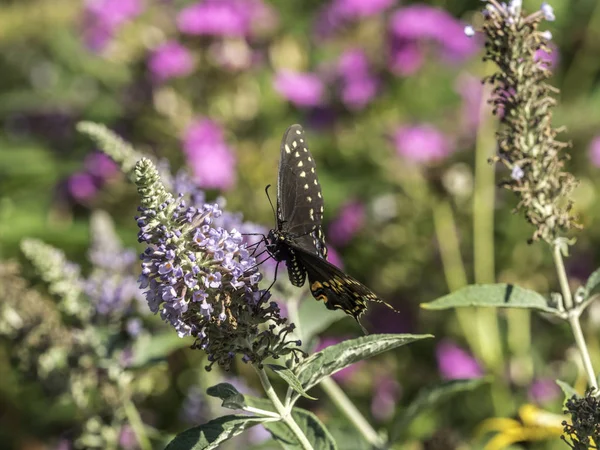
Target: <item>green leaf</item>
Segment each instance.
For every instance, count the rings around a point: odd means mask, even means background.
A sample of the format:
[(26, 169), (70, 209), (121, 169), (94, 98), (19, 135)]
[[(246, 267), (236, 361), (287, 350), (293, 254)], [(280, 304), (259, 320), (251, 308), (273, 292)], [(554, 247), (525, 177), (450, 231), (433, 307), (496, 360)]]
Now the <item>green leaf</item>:
[(192, 343), (189, 339), (181, 338), (174, 332), (170, 330), (156, 335), (142, 335), (136, 340), (133, 351), (134, 358), (130, 366), (134, 368), (142, 368), (165, 359), (169, 355), (179, 348), (190, 347)]
[(560, 387), (563, 392), (565, 396), (565, 401), (569, 399), (574, 396), (577, 398), (581, 398), (578, 392), (569, 384), (561, 380), (557, 379), (556, 381), (555, 379), (556, 384)]
[(303, 388), (301, 383), (293, 372), (289, 369), (281, 365), (267, 364), (267, 366), (283, 379), (283, 380), (287, 382), (290, 387), (295, 391), (304, 397), (313, 400), (317, 400), (317, 399), (307, 394)]
[(222, 406), (226, 408), (233, 409), (243, 409), (246, 404), (245, 401), (244, 395), (239, 392), (234, 386), (228, 383), (220, 383), (207, 389), (207, 394), (210, 396), (220, 398), (222, 401)]
[(312, 338), (316, 336), (329, 327), (330, 325), (347, 316), (344, 312), (338, 310), (334, 311), (328, 311), (326, 315), (323, 312), (323, 305), (319, 302), (315, 301), (312, 297), (301, 302), (298, 314), (299, 316), (299, 329), (301, 333), (301, 338), (303, 345), (308, 344)]
[[(336, 450), (337, 446), (331, 434), (314, 414), (304, 409), (293, 407), (291, 416), (305, 435), (312, 446), (314, 450)], [(270, 422), (262, 424), (286, 450), (293, 450), (304, 449), (296, 436), (285, 422), (281, 421), (277, 422)]]
[(395, 442), (418, 415), (425, 410), (433, 407), (448, 399), (455, 394), (461, 392), (470, 391), (490, 381), (487, 377), (475, 379), (452, 380), (422, 389), (407, 407), (395, 418), (390, 437), (390, 442)]
[(421, 339), (433, 337), (432, 335), (390, 334), (376, 334), (349, 340), (328, 347), (312, 355), (297, 366), (294, 371), (306, 391), (317, 384), (324, 378), (356, 362), (392, 349)]
[(449, 294), (431, 302), (427, 303), (422, 303), (421, 307), (425, 309), (440, 310), (461, 307), (487, 307), (510, 308), (524, 308), (536, 310), (559, 315), (559, 311), (549, 306), (546, 298), (538, 293), (515, 285), (503, 284), (470, 285)]
[(167, 446), (165, 450), (204, 450), (215, 449), (223, 442), (231, 438), (240, 434), (245, 430), (253, 426), (263, 423), (266, 419), (249, 416), (237, 415), (227, 415), (210, 421), (202, 425), (188, 429), (175, 437)]
[(586, 282), (585, 287), (585, 298), (588, 298), (600, 284), (600, 269), (598, 269), (591, 274)]

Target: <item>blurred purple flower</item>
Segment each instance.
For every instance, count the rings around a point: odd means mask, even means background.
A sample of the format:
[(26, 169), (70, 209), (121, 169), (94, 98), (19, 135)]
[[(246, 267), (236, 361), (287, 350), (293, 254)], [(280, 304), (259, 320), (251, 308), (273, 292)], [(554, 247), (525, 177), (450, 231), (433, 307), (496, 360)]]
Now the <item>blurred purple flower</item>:
[(207, 405), (208, 407), (207, 398), (203, 389), (192, 384), (187, 391), (185, 399), (183, 401), (179, 415), (180, 420), (190, 425), (199, 425), (205, 420), (208, 414)]
[(422, 57), (419, 47), (414, 44), (423, 41), (431, 41), (438, 47), (442, 59), (448, 62), (461, 62), (468, 58), (478, 51), (479, 45), (477, 39), (469, 38), (464, 34), (464, 25), (445, 11), (422, 4), (415, 4), (400, 9), (395, 12), (390, 20), (391, 42), (390, 69), (400, 75), (411, 74), (420, 67)]
[(337, 267), (341, 269), (343, 269), (343, 261), (341, 257), (337, 251), (330, 245), (328, 247), (327, 257), (326, 259), (332, 264)]
[(588, 155), (589, 153), (589, 158), (592, 164), (597, 167), (600, 167), (600, 135), (596, 135), (592, 140), (589, 146)]
[(317, 37), (324, 38), (331, 36), (338, 29), (348, 22), (375, 15), (380, 13), (394, 4), (397, 0), (333, 0), (331, 3), (322, 8), (317, 17), (315, 24), (315, 30)]
[(86, 157), (84, 164), (86, 171), (90, 174), (102, 180), (106, 180), (116, 174), (119, 170), (115, 162), (105, 154), (100, 152), (94, 152)]
[(554, 379), (546, 378), (541, 378), (534, 381), (531, 385), (528, 392), (528, 396), (530, 400), (538, 404), (544, 404), (549, 403), (557, 399), (560, 395), (561, 391)]
[[(365, 364), (365, 360), (361, 360), (351, 365), (346, 367), (335, 373), (332, 376), (333, 379), (342, 384), (350, 380), (355, 373)], [(315, 353), (324, 349), (330, 346), (340, 343), (346, 339), (346, 337), (327, 337), (323, 338), (320, 338), (318, 343), (314, 351)]]
[(67, 187), (69, 192), (73, 198), (79, 201), (84, 201), (89, 200), (95, 196), (98, 190), (93, 178), (89, 173), (79, 172), (71, 175), (67, 181)]
[(337, 247), (341, 247), (347, 244), (364, 226), (366, 214), (365, 213), (365, 208), (362, 202), (356, 201), (350, 201), (342, 205), (336, 218), (330, 223), (327, 235), (329, 241)]
[(324, 93), (324, 85), (322, 81), (316, 74), (308, 73), (302, 73), (286, 70), (282, 70), (275, 75), (274, 86), (278, 93), (297, 106), (302, 107), (313, 107), (321, 105)]
[(173, 41), (169, 41), (156, 48), (152, 53), (148, 62), (149, 68), (153, 75), (160, 81), (164, 81), (171, 78), (182, 77), (190, 74), (194, 68), (194, 63), (192, 55), (186, 48), (177, 42)]
[(183, 33), (195, 35), (206, 35), (217, 36), (240, 37), (245, 36), (249, 33), (251, 16), (243, 2), (232, 0), (207, 0), (192, 5), (182, 10), (179, 14), (177, 20), (178, 29)]
[(374, 384), (374, 392), (371, 404), (371, 411), (374, 417), (380, 422), (390, 419), (395, 412), (395, 408), (401, 392), (401, 388), (396, 379), (388, 375), (381, 375), (383, 376), (378, 376)]
[(541, 49), (537, 50), (535, 54), (535, 59), (545, 66), (550, 70), (555, 69), (558, 64), (560, 57), (557, 46), (553, 43), (551, 41), (548, 45), (550, 49), (549, 53)]
[(136, 435), (133, 429), (128, 425), (124, 425), (121, 429), (119, 437), (119, 446), (124, 450), (132, 450), (138, 448), (138, 443)]
[(254, 445), (258, 445), (272, 438), (271, 433), (265, 429), (263, 425), (252, 426), (248, 431), (248, 439), (250, 443)]
[(431, 125), (427, 124), (418, 124), (420, 125), (406, 126), (401, 127), (395, 131), (393, 138), (397, 153), (401, 156), (418, 163), (428, 163), (442, 160), (451, 154), (454, 150), (454, 146), (446, 136), (440, 131)]
[(116, 32), (120, 26), (139, 15), (143, 12), (144, 5), (142, 0), (85, 0), (83, 17), (84, 21), (84, 35), (88, 46), (95, 50), (102, 50)]
[(371, 74), (368, 59), (364, 51), (360, 49), (352, 49), (344, 52), (339, 59), (337, 68), (339, 76), (341, 80), (341, 92), (342, 102), (351, 109), (362, 109), (375, 97), (379, 84), (379, 80)]
[(194, 180), (200, 188), (221, 189), (225, 190), (232, 187), (235, 182), (235, 172), (236, 158), (231, 148), (226, 144), (221, 127), (211, 119), (198, 119), (188, 127), (184, 137), (183, 148), (187, 157), (187, 161), (194, 175)]
[(473, 356), (449, 340), (444, 340), (438, 344), (436, 351), (436, 356), (439, 370), (443, 379), (464, 379), (477, 378), (482, 376), (483, 372), (480, 366)]

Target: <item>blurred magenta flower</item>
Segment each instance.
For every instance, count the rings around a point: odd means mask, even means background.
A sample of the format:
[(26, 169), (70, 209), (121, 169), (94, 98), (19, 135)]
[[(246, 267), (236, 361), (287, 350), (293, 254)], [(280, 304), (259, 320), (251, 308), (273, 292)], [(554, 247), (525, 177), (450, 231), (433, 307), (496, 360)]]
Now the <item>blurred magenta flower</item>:
[(143, 0), (85, 0), (83, 17), (84, 25), (84, 37), (87, 44), (90, 48), (100, 51), (107, 45), (120, 26), (141, 14), (144, 9), (144, 4)]
[(190, 125), (186, 131), (183, 141), (183, 150), (186, 155), (188, 164), (194, 176), (194, 181), (202, 188), (227, 190), (234, 185), (236, 177), (235, 167), (236, 159), (232, 149), (225, 143), (223, 131), (217, 123), (209, 119), (198, 119)]
[(394, 144), (398, 155), (419, 163), (428, 163), (443, 160), (454, 151), (454, 144), (441, 131), (429, 124), (418, 124), (420, 125), (405, 126), (398, 128), (393, 135)]
[(97, 178), (105, 180), (113, 176), (119, 172), (117, 164), (105, 154), (100, 152), (95, 152), (85, 157), (84, 166), (87, 172)]
[(67, 187), (68, 191), (73, 198), (79, 201), (84, 201), (89, 200), (95, 196), (98, 190), (98, 188), (95, 183), (92, 175), (84, 172), (79, 172), (71, 175), (67, 181)]
[(339, 76), (341, 80), (341, 95), (342, 101), (349, 109), (362, 109), (376, 96), (379, 83), (378, 79), (372, 75), (367, 57), (364, 51), (360, 49), (351, 49), (344, 52), (340, 57), (337, 68)]
[(150, 56), (148, 65), (151, 72), (157, 80), (164, 81), (171, 78), (182, 77), (190, 74), (194, 68), (194, 62), (192, 54), (182, 45), (175, 41), (169, 41), (161, 45), (154, 50)]
[(346, 203), (342, 206), (336, 218), (330, 223), (327, 235), (328, 241), (338, 247), (346, 245), (364, 226), (366, 215), (364, 204), (362, 202), (354, 200)]
[(531, 385), (528, 392), (528, 396), (530, 400), (538, 404), (543, 404), (552, 402), (561, 396), (561, 391), (554, 379), (548, 378), (541, 378), (534, 381)]
[(438, 49), (441, 58), (447, 62), (458, 63), (470, 57), (478, 51), (479, 45), (477, 40), (464, 35), (464, 24), (444, 11), (424, 4), (414, 4), (397, 10), (390, 19), (391, 45), (390, 66), (393, 71), (401, 75), (409, 74), (417, 70), (420, 65), (420, 48), (413, 44), (421, 42), (433, 42)]
[(245, 4), (243, 1), (229, 0), (206, 0), (187, 7), (180, 12), (177, 18), (178, 29), (183, 33), (195, 35), (225, 36), (232, 37), (241, 37), (249, 34), (251, 22), (251, 15), (248, 9), (249, 4)]
[(341, 269), (343, 269), (343, 261), (341, 257), (337, 251), (330, 245), (328, 245), (327, 260), (332, 264), (337, 267)]
[(447, 380), (456, 379), (462, 379), (477, 378), (482, 376), (483, 372), (480, 366), (473, 356), (449, 340), (443, 340), (438, 345), (436, 351), (436, 357), (440, 373), (442, 378)]
[(550, 49), (549, 53), (541, 49), (537, 50), (535, 54), (535, 59), (539, 61), (543, 64), (549, 69), (551, 70), (555, 69), (558, 64), (560, 57), (559, 52), (557, 47), (554, 43), (550, 42), (548, 45)]
[[(365, 360), (361, 360), (333, 374), (332, 377), (333, 379), (342, 384), (349, 381), (356, 372), (365, 364)], [(333, 345), (338, 344), (345, 340), (347, 337), (325, 337), (320, 339), (314, 351), (315, 353)], [(312, 299), (308, 301), (313, 301)]]
[(397, 380), (388, 375), (381, 375), (376, 378), (374, 385), (374, 392), (371, 403), (371, 411), (374, 418), (381, 422), (390, 419), (393, 415), (395, 411), (397, 402), (401, 392), (401, 387)]
[(138, 443), (136, 435), (133, 429), (129, 425), (125, 425), (120, 429), (119, 442), (119, 446), (124, 450), (133, 450), (138, 448)]
[(282, 70), (275, 75), (274, 86), (277, 92), (292, 103), (300, 107), (314, 107), (322, 104), (324, 93), (324, 85), (322, 81), (316, 74), (295, 72), (288, 70)]
[(397, 2), (394, 0), (333, 0), (331, 3), (322, 8), (317, 17), (315, 24), (315, 30), (317, 37), (324, 38), (328, 37), (335, 33), (340, 27), (349, 22), (378, 14), (382, 12)]
[(591, 163), (596, 167), (600, 167), (600, 135), (596, 135), (590, 143), (588, 152)]
[[(458, 77), (455, 84), (455, 90), (462, 97), (461, 116), (461, 125), (463, 134), (474, 135), (479, 127), (482, 103), (482, 96), (484, 91), (481, 79), (468, 73), (461, 73)], [(487, 106), (491, 112), (491, 107)]]

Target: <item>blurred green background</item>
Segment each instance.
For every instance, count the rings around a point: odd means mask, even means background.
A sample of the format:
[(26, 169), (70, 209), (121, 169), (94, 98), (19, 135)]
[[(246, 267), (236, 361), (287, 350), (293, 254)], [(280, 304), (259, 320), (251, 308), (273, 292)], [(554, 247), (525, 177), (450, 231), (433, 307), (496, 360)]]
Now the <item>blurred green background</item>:
[[(481, 61), (482, 41), (462, 35), (464, 24), (480, 24), (480, 0), (413, 2), (390, 1), (288, 1), (232, 0), (195, 2), (180, 0), (2, 0), (0, 12), (0, 260), (20, 260), (20, 239), (33, 236), (63, 250), (70, 259), (89, 271), (90, 215), (95, 210), (108, 211), (125, 246), (136, 249), (136, 195), (134, 187), (74, 127), (79, 120), (102, 122), (144, 153), (169, 161), (172, 171), (187, 167), (209, 199), (225, 197), (227, 210), (243, 212), (245, 219), (270, 229), (274, 218), (263, 188), (276, 182), (280, 138), (291, 123), (304, 125), (325, 197), (325, 236), (345, 269), (402, 312), (397, 316), (373, 306), (365, 322), (371, 332), (433, 333), (436, 338), (368, 362), (338, 381), (375, 426), (393, 428), (394, 417), (426, 386), (444, 379), (492, 374), (491, 385), (458, 396), (421, 415), (411, 426), (401, 448), (483, 448), (487, 439), (476, 437), (477, 426), (490, 417), (517, 417), (518, 408), (530, 402), (559, 415), (563, 396), (550, 381), (559, 378), (582, 387), (571, 335), (565, 326), (525, 312), (503, 311), (490, 314), (425, 312), (418, 307), (468, 282), (514, 282), (545, 294), (557, 288), (549, 248), (541, 243), (527, 244), (532, 231), (522, 218), (511, 214), (516, 199), (493, 185), (506, 174), (486, 162), (495, 153), (494, 126), (480, 79), (494, 69)], [(552, 34), (553, 54), (538, 57), (555, 71), (551, 83), (561, 89), (554, 118), (556, 126), (567, 126), (562, 139), (572, 141), (570, 169), (580, 180), (574, 204), (583, 227), (566, 265), (574, 288), (598, 267), (600, 242), (598, 183), (600, 156), (600, 4), (593, 0), (554, 0), (556, 21), (543, 24)], [(18, 369), (8, 363), (13, 342), (6, 340), (0, 352), (0, 438), (9, 449), (54, 448), (77, 417), (52, 420), (51, 400), (38, 400)], [(202, 354), (185, 348), (171, 352), (165, 363), (147, 371), (149, 389), (140, 402), (143, 419), (160, 433), (175, 433), (186, 428), (177, 415), (191, 386), (201, 390), (225, 376), (216, 371), (204, 375)], [(365, 448), (330, 402), (319, 394), (320, 401), (302, 405), (316, 412), (340, 440), (339, 448)], [(593, 304), (583, 322), (594, 362), (600, 364), (598, 340), (600, 310)], [(322, 332), (326, 343), (361, 333), (350, 319), (343, 319)], [(526, 445), (542, 449), (565, 447), (552, 432), (552, 439)], [(204, 399), (209, 417), (222, 414), (217, 404)], [(537, 11), (539, 1), (524, 1), (524, 10)], [(269, 447), (258, 438), (245, 446)], [(229, 377), (248, 372), (242, 364)]]

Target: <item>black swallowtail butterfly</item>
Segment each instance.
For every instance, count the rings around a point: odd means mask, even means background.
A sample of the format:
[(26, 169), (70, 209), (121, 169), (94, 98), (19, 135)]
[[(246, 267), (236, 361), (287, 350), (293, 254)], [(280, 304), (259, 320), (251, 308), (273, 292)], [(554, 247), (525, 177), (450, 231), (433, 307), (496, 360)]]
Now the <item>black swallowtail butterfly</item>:
[(368, 301), (383, 303), (392, 309), (392, 307), (378, 298), (371, 290), (326, 260), (327, 251), (322, 228), (322, 223), (324, 203), (317, 175), (315, 162), (308, 148), (303, 130), (300, 125), (292, 125), (285, 132), (281, 144), (277, 192), (276, 228), (271, 230), (267, 237), (267, 248), (271, 256), (279, 262), (285, 261), (291, 283), (299, 287), (304, 285), (307, 275), (311, 292), (315, 299), (322, 300), (327, 308), (332, 310), (339, 309), (352, 316), (359, 322), (359, 318), (366, 311)]

